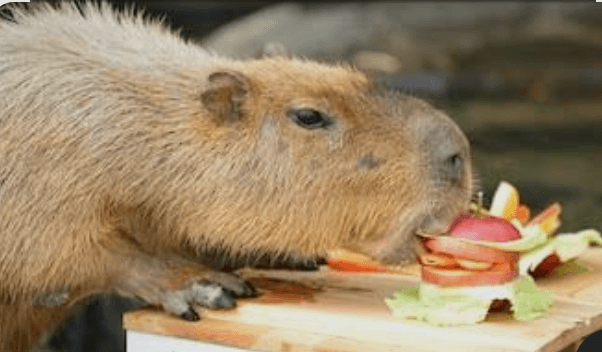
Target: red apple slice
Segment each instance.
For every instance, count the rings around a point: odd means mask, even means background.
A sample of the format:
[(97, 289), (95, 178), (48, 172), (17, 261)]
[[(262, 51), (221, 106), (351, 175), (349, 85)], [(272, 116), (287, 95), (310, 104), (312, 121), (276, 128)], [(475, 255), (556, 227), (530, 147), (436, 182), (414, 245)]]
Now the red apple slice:
[(448, 228), (448, 232), (453, 237), (457, 237), (472, 240), (479, 240), (499, 242), (507, 242), (520, 239), (521, 235), (518, 229), (508, 221), (502, 218), (493, 216), (477, 217), (471, 214), (460, 214)]
[(510, 252), (505, 252), (491, 248), (476, 245), (460, 241), (456, 238), (445, 236), (435, 238), (431, 238), (425, 241), (425, 247), (432, 252), (436, 254), (444, 254), (455, 257), (490, 263), (495, 263), (514, 262), (518, 261), (518, 254)]
[(474, 271), (454, 269), (446, 269), (429, 266), (422, 266), (422, 277), (424, 281), (442, 286), (471, 286), (496, 285), (504, 283), (511, 280), (517, 276), (518, 272), (515, 265), (507, 262), (494, 265), (490, 270), (482, 271)]
[(529, 273), (535, 278), (543, 277), (548, 274), (554, 270), (554, 269), (563, 264), (557, 254), (553, 253), (547, 257), (532, 271)]
[(544, 232), (549, 233), (553, 232), (559, 224), (559, 218), (562, 211), (562, 207), (560, 203), (556, 202), (549, 206), (529, 222), (528, 226), (536, 225), (540, 227)]

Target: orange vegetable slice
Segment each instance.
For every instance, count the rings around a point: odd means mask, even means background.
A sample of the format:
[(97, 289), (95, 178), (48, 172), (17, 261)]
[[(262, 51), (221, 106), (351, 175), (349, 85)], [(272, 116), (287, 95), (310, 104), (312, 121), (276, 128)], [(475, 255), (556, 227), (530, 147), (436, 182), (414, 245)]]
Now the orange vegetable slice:
[(327, 261), (327, 265), (334, 270), (340, 271), (357, 272), (384, 272), (389, 271), (385, 266), (380, 265), (367, 256), (340, 249), (338, 250), (330, 251)]
[(521, 204), (520, 204), (517, 209), (516, 213), (516, 217), (523, 225), (530, 221), (530, 209), (527, 205)]

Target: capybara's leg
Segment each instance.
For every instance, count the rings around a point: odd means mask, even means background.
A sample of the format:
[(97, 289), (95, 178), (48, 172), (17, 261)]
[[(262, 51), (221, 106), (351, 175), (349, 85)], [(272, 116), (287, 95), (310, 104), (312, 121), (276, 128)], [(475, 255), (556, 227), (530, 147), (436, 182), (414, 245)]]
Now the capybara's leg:
[(198, 304), (213, 309), (232, 308), (236, 306), (236, 297), (250, 297), (256, 294), (255, 289), (247, 282), (232, 274), (213, 271), (200, 264), (177, 257), (150, 256), (141, 253), (123, 259), (119, 276), (116, 285), (117, 291), (123, 294), (138, 297), (153, 305), (162, 306), (166, 311), (192, 321), (200, 318), (192, 308), (193, 305)]
[(68, 317), (71, 312), (72, 307), (68, 306), (56, 307), (50, 308), (46, 307), (34, 306), (28, 304), (0, 305), (0, 351), (5, 352), (22, 352), (29, 351), (39, 345), (41, 339), (46, 336), (66, 318)]

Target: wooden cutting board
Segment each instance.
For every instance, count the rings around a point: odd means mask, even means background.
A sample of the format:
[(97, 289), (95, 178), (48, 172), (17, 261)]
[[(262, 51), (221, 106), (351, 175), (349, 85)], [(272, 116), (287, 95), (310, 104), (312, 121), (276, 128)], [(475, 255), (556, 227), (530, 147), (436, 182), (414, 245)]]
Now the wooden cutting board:
[(537, 281), (538, 285), (555, 293), (556, 301), (554, 309), (544, 317), (528, 322), (515, 321), (509, 313), (490, 313), (485, 322), (470, 326), (436, 328), (421, 322), (394, 318), (384, 303), (384, 298), (401, 288), (416, 285), (419, 280), (418, 267), (410, 267), (407, 274), (382, 274), (340, 273), (324, 268), (318, 272), (301, 272), (246, 270), (240, 273), (261, 289), (262, 295), (252, 299), (240, 299), (237, 309), (225, 311), (210, 311), (200, 308), (201, 322), (190, 323), (151, 308), (127, 313), (123, 316), (125, 330), (185, 338), (247, 349), (270, 351), (428, 351), (558, 351), (602, 328), (602, 248), (591, 248), (577, 260), (566, 264), (550, 276)]

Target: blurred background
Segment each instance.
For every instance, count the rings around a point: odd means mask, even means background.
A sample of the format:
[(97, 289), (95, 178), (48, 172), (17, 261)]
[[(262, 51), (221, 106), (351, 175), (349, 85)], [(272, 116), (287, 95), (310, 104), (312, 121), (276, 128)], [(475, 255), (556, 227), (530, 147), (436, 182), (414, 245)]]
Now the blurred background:
[[(523, 201), (537, 213), (553, 201), (560, 201), (564, 206), (562, 233), (590, 227), (602, 229), (602, 64), (602, 4), (550, 2), (453, 2), (285, 3), (266, 1), (215, 2), (211, 1), (142, 1), (138, 3), (154, 16), (164, 15), (169, 26), (180, 30), (183, 36), (222, 54), (239, 58), (257, 57), (264, 51), (283, 51), (327, 62), (349, 61), (385, 84), (430, 101), (434, 105), (448, 112), (466, 133), (471, 141), (475, 166), (481, 177), (487, 205), (496, 186), (503, 179), (518, 186)], [(140, 304), (114, 297), (94, 301), (66, 323), (59, 333), (51, 339), (48, 351), (123, 351), (123, 336), (120, 326), (120, 312)], [(112, 1), (122, 7), (132, 2)]]

